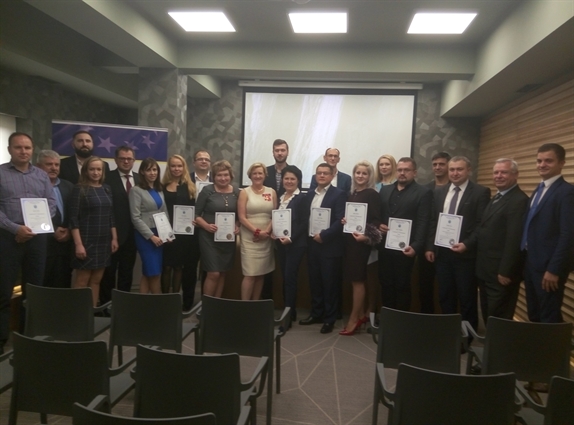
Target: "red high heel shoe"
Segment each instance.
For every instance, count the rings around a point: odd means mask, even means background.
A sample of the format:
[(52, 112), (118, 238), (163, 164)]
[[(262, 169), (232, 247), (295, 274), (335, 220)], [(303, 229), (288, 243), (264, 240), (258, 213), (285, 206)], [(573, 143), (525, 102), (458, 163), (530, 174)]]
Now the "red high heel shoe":
[(347, 330), (346, 328), (339, 332), (339, 335), (346, 336), (351, 336), (355, 334), (355, 332), (360, 332), (361, 320), (360, 318), (355, 324), (354, 328), (351, 330)]

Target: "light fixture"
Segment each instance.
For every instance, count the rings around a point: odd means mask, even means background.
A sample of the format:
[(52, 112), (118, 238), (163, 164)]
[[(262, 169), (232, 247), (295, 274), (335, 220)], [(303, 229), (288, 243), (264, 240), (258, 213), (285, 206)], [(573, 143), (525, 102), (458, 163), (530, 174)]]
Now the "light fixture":
[(315, 89), (364, 89), (379, 90), (383, 89), (394, 90), (421, 90), (424, 86), (420, 83), (397, 83), (365, 82), (340, 82), (318, 81), (281, 81), (259, 80), (240, 80), (237, 84), (241, 87), (255, 87), (278, 88), (292, 88)]
[(224, 13), (220, 11), (197, 11), (191, 12), (167, 12), (186, 32), (235, 32), (235, 29)]
[(476, 16), (478, 13), (416, 13), (408, 30), (408, 34), (462, 34)]
[(347, 13), (343, 12), (291, 12), (289, 16), (294, 33), (347, 33)]

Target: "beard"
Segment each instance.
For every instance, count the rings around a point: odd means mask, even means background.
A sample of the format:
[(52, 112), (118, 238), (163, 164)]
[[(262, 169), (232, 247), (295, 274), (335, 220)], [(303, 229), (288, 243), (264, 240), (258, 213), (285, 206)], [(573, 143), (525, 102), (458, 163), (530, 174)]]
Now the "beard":
[(93, 153), (93, 149), (88, 150), (86, 149), (75, 149), (75, 153), (78, 157), (83, 158), (89, 158)]

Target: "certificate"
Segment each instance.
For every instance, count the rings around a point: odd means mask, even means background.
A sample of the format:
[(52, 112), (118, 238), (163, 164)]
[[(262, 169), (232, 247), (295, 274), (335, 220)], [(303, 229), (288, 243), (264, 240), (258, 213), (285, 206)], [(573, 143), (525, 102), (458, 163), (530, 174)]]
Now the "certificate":
[(215, 225), (217, 226), (217, 230), (214, 235), (214, 242), (235, 242), (235, 213), (217, 212), (215, 214)]
[(364, 234), (366, 225), (366, 221), (368, 206), (368, 204), (364, 203), (358, 203), (346, 202), (345, 215), (346, 223), (343, 229), (344, 233), (355, 233)]
[(272, 226), (274, 235), (278, 238), (282, 238), (291, 237), (291, 209), (279, 209), (272, 211)]
[(330, 227), (330, 222), (331, 208), (311, 208), (310, 227), (310, 236), (313, 236)]
[(173, 210), (173, 222), (174, 234), (194, 235), (194, 228), (193, 223), (195, 216), (195, 206), (190, 206), (174, 205)]
[(48, 202), (46, 198), (20, 198), (21, 206), (25, 225), (31, 229), (33, 233), (37, 234), (52, 233), (55, 231), (52, 222)]
[(173, 230), (167, 215), (164, 211), (159, 213), (153, 214), (153, 218), (156, 225), (158, 236), (163, 242), (168, 242), (174, 240), (175, 238)]
[(197, 191), (197, 196), (203, 189), (203, 188), (214, 183), (210, 182), (197, 182), (195, 183)]
[(455, 215), (440, 213), (435, 237), (435, 245), (449, 248), (459, 241), (463, 217), (459, 215)]
[(412, 224), (412, 220), (395, 218), (390, 217), (388, 224), (388, 231), (386, 237), (385, 248), (403, 251), (407, 247), (410, 245), (410, 239)]

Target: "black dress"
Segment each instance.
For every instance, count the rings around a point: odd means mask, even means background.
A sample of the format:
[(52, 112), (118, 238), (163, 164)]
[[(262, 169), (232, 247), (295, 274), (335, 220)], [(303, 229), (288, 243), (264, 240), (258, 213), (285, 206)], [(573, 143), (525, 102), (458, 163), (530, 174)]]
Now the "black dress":
[[(199, 244), (197, 235), (198, 229), (196, 226), (194, 235), (185, 235), (177, 234), (175, 240), (170, 243), (164, 244), (163, 265), (171, 267), (182, 267), (191, 263), (197, 264), (199, 257)], [(195, 206), (195, 199), (190, 199), (188, 189), (186, 184), (180, 184), (177, 188), (177, 192), (170, 192), (164, 189), (163, 193), (170, 221), (173, 227), (173, 215), (174, 205)]]
[[(344, 268), (344, 280), (352, 282), (362, 282), (367, 280), (367, 265), (372, 246), (363, 242), (357, 242), (351, 234), (345, 234), (345, 247)], [(367, 215), (367, 225), (379, 226), (381, 222), (380, 216), (381, 210), (381, 202), (380, 197), (376, 190), (371, 188), (367, 188), (359, 192), (353, 192), (349, 197), (347, 202), (362, 203), (368, 204)]]

